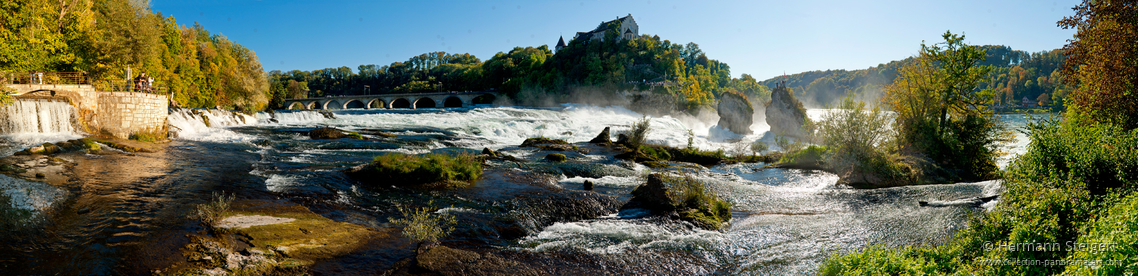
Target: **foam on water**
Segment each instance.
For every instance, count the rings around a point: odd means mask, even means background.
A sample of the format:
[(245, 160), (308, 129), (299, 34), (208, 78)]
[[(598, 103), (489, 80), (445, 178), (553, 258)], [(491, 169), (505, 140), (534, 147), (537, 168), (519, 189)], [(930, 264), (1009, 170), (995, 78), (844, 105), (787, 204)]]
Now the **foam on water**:
[(603, 219), (588, 221), (557, 223), (547, 227), (540, 233), (522, 239), (519, 243), (525, 245), (535, 251), (547, 251), (563, 249), (584, 249), (589, 252), (603, 254), (621, 253), (633, 248), (648, 249), (688, 249), (702, 245), (709, 245), (722, 238), (723, 234), (716, 231), (708, 231), (696, 228), (683, 224), (661, 224), (649, 221), (634, 219)]
[[(724, 270), (728, 274), (809, 274), (837, 247), (859, 249), (870, 243), (900, 245), (920, 243), (929, 236), (943, 235), (961, 224), (968, 210), (958, 207), (917, 207), (917, 201), (954, 202), (998, 193), (1002, 187), (997, 181), (987, 182), (858, 190), (837, 186), (837, 175), (819, 172), (763, 168), (763, 164), (729, 164), (687, 172), (732, 205), (733, 220), (723, 231), (706, 231), (690, 225), (648, 217), (641, 211), (633, 210), (589, 220), (557, 222), (520, 240), (521, 250), (546, 251), (581, 251), (602, 254), (693, 254), (712, 266), (698, 269)], [(296, 111), (256, 114), (256, 122), (287, 146), (265, 156), (253, 173), (263, 176), (268, 191), (280, 193), (321, 193), (326, 188), (334, 191), (345, 205), (358, 192), (353, 184), (349, 190), (324, 174), (334, 167), (366, 159), (385, 152), (420, 153), (443, 147), (490, 148), (495, 149), (516, 146), (527, 138), (542, 136), (574, 142), (587, 142), (608, 126), (614, 137), (645, 116), (625, 108), (581, 105), (566, 105), (560, 108), (522, 108), (508, 107), (404, 110), (335, 110), (333, 120), (316, 111)], [(751, 141), (762, 140), (773, 146), (773, 136), (764, 122), (755, 122), (749, 135), (726, 133), (712, 122), (685, 115), (650, 117), (652, 130), (647, 138), (649, 142), (680, 147), (687, 147), (689, 130), (694, 134), (693, 145), (704, 150), (723, 149), (729, 153), (748, 152)], [(290, 139), (281, 133), (296, 133), (319, 126), (329, 126), (349, 130), (375, 130), (393, 133), (399, 136), (382, 142), (412, 141), (397, 149), (355, 149), (357, 141), (336, 141), (326, 149), (321, 141), (311, 141), (302, 135)], [(582, 177), (561, 178), (558, 182), (565, 189), (582, 189), (585, 181), (594, 182), (594, 191), (626, 200), (630, 191), (643, 182), (642, 175), (652, 171), (636, 163), (637, 176), (588, 178)], [(816, 120), (833, 110), (809, 109), (806, 115)], [(523, 158), (532, 157), (533, 151), (509, 149), (509, 154)], [(473, 211), (461, 208), (445, 208), (438, 212), (459, 214)], [(307, 165), (318, 165), (320, 170), (296, 169)], [(257, 133), (246, 128), (238, 128), (238, 132)]]
[(21, 133), (0, 135), (0, 156), (9, 156), (17, 152), (27, 148), (45, 143), (52, 143), (82, 138), (83, 136), (74, 132), (59, 132), (55, 133)]
[(604, 186), (629, 187), (635, 187), (643, 183), (642, 179), (638, 176), (623, 177), (617, 176), (606, 176), (599, 178), (592, 178), (576, 176), (569, 178), (564, 178), (559, 182), (565, 186), (570, 186), (574, 187), (579, 186), (586, 181), (590, 181), (596, 186)]
[(12, 134), (23, 133), (70, 133), (74, 132), (73, 122), (75, 118), (76, 108), (66, 102), (40, 99), (19, 99), (8, 105), (0, 106), (0, 116), (4, 117), (5, 124), (0, 124), (0, 133)]
[[(168, 122), (170, 130), (177, 139), (218, 142), (246, 142), (256, 140), (256, 136), (238, 133), (227, 129), (227, 127), (256, 125), (257, 121), (255, 117), (243, 114), (220, 110), (204, 109), (198, 109), (196, 114), (192, 109), (176, 109), (168, 115)], [(208, 116), (209, 126), (204, 122)]]
[(305, 125), (322, 122), (328, 120), (324, 115), (316, 111), (301, 111), (279, 110), (271, 114), (264, 112), (259, 112), (254, 115), (257, 121), (261, 124), (269, 125), (273, 124), (280, 125)]
[(17, 99), (10, 105), (0, 106), (0, 118), (4, 123), (0, 125), (0, 156), (8, 156), (29, 147), (49, 142), (59, 142), (83, 137), (74, 129), (73, 122), (76, 116), (75, 107), (65, 102), (46, 100)]
[[(509, 107), (402, 110), (375, 109), (371, 110), (334, 110), (335, 119), (327, 119), (317, 111), (279, 111), (274, 114), (256, 113), (257, 122), (267, 126), (295, 126), (312, 127), (318, 125), (325, 125), (346, 129), (380, 129), (396, 131), (413, 130), (417, 132), (435, 130), (452, 132), (461, 140), (471, 140), (467, 143), (457, 142), (469, 148), (489, 147), (495, 149), (517, 145), (527, 138), (542, 137), (561, 139), (571, 142), (582, 142), (590, 140), (606, 127), (611, 127), (613, 135), (630, 129), (631, 124), (646, 116), (622, 107), (567, 104), (560, 108), (521, 108)], [(757, 122), (751, 127), (757, 134), (731, 136), (724, 139), (727, 133), (717, 132), (713, 135), (714, 122), (704, 122), (687, 114), (677, 116), (649, 117), (652, 129), (647, 138), (649, 142), (674, 146), (687, 146), (688, 129), (694, 133), (693, 147), (710, 150), (735, 147), (735, 141), (757, 140), (767, 128), (764, 122)]]

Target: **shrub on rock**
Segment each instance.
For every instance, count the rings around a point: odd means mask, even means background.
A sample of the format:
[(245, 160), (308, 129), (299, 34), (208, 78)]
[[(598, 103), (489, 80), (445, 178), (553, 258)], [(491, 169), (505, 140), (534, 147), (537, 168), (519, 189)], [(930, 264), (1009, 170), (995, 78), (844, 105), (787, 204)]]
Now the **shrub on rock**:
[(567, 156), (563, 154), (559, 153), (551, 153), (547, 155), (546, 155), (545, 159), (550, 161), (557, 162), (563, 162), (567, 160)]
[(375, 157), (373, 162), (357, 166), (344, 171), (348, 175), (362, 182), (378, 185), (392, 185), (422, 188), (443, 188), (466, 187), (470, 185), (482, 175), (482, 163), (480, 159), (470, 154), (449, 155), (439, 154), (412, 155), (393, 153)]
[(653, 174), (648, 177), (648, 181), (631, 192), (633, 198), (621, 209), (634, 208), (641, 208), (649, 210), (654, 214), (661, 215), (673, 214), (681, 220), (687, 221), (701, 228), (712, 230), (720, 229), (724, 223), (731, 219), (730, 204), (709, 190), (699, 181), (689, 176), (681, 177), (672, 177), (661, 174)]

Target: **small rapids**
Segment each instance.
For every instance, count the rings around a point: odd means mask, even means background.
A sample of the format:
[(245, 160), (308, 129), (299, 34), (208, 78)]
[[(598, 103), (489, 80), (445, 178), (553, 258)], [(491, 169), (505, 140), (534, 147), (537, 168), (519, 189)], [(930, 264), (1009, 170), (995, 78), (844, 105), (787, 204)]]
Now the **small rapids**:
[[(578, 143), (590, 140), (608, 126), (614, 137), (645, 116), (621, 107), (568, 105), (558, 108), (497, 107), (400, 110), (334, 110), (330, 116), (314, 111), (280, 111), (248, 115), (218, 110), (172, 109), (168, 121), (176, 137), (166, 153), (146, 158), (138, 169), (125, 158), (90, 159), (82, 162), (105, 165), (80, 173), (91, 178), (79, 185), (101, 193), (77, 198), (70, 209), (91, 208), (91, 216), (55, 215), (72, 229), (50, 228), (68, 239), (30, 238), (19, 243), (68, 249), (23, 249), (14, 255), (0, 254), (0, 265), (57, 254), (92, 255), (67, 267), (49, 268), (46, 261), (20, 265), (16, 271), (34, 274), (132, 273), (147, 268), (147, 262), (136, 263), (150, 245), (176, 243), (180, 240), (159, 241), (196, 228), (178, 213), (206, 200), (211, 192), (224, 190), (250, 197), (282, 198), (295, 201), (328, 218), (377, 228), (394, 227), (387, 218), (398, 216), (398, 205), (424, 206), (429, 202), (458, 218), (459, 224), (444, 245), (559, 258), (580, 254), (640, 274), (726, 274), (731, 275), (810, 274), (831, 254), (875, 244), (895, 246), (942, 242), (965, 223), (967, 213), (991, 208), (991, 201), (980, 206), (949, 204), (998, 194), (1002, 188), (998, 181), (859, 190), (838, 186), (836, 175), (822, 172), (764, 168), (764, 164), (736, 164), (676, 169), (655, 169), (614, 159), (605, 149), (581, 144), (582, 152), (565, 152), (572, 161), (558, 164), (541, 161), (548, 151), (518, 147), (526, 138), (547, 137)], [(419, 192), (391, 187), (365, 186), (340, 171), (388, 153), (477, 152), (486, 147), (521, 159), (517, 162), (489, 161), (484, 176), (471, 188), (446, 191)], [(721, 231), (706, 231), (687, 223), (650, 216), (641, 209), (618, 210), (649, 173), (664, 171), (689, 175), (732, 204), (732, 222)], [(766, 123), (756, 122), (751, 135), (733, 135), (693, 116), (648, 117), (652, 128), (647, 141), (681, 148), (690, 145), (705, 150), (721, 149), (728, 154), (750, 154), (749, 144), (759, 139), (774, 145)], [(363, 253), (329, 261), (347, 267), (385, 266), (411, 250), (401, 249), (388, 252)], [(321, 140), (308, 138), (307, 131), (325, 126), (358, 132), (367, 139)], [(46, 188), (23, 195), (23, 202), (48, 202), (71, 193)], [(1007, 114), (1000, 119), (1021, 127), (1027, 120)], [(1008, 152), (1023, 153), (1026, 141), (1008, 145)], [(827, 110), (808, 110), (810, 117), (819, 118)], [(129, 172), (116, 180), (102, 173)], [(586, 180), (594, 185), (590, 192), (582, 188)], [(544, 262), (555, 267), (572, 261)], [(919, 202), (941, 204), (922, 207)]]

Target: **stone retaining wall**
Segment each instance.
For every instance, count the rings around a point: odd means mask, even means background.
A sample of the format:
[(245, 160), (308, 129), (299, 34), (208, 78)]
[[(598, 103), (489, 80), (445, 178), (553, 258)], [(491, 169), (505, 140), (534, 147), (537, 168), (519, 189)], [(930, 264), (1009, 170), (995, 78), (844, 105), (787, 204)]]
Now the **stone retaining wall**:
[(97, 128), (101, 133), (124, 139), (128, 138), (131, 134), (139, 132), (160, 132), (164, 138), (167, 128), (167, 121), (169, 101), (166, 95), (136, 92), (95, 92), (99, 95), (96, 114)]

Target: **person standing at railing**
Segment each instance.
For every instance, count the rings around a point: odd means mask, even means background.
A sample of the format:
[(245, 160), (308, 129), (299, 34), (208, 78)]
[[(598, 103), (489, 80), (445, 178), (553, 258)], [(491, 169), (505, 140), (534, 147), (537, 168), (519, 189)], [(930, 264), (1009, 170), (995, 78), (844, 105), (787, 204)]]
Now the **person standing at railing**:
[(134, 86), (136, 91), (142, 92), (144, 88), (143, 83), (144, 81), (145, 73), (141, 73), (140, 75), (133, 79), (133, 84)]
[(149, 92), (153, 93), (154, 89), (154, 88), (153, 84), (154, 80), (153, 78), (148, 76), (147, 80), (147, 84), (148, 92)]

